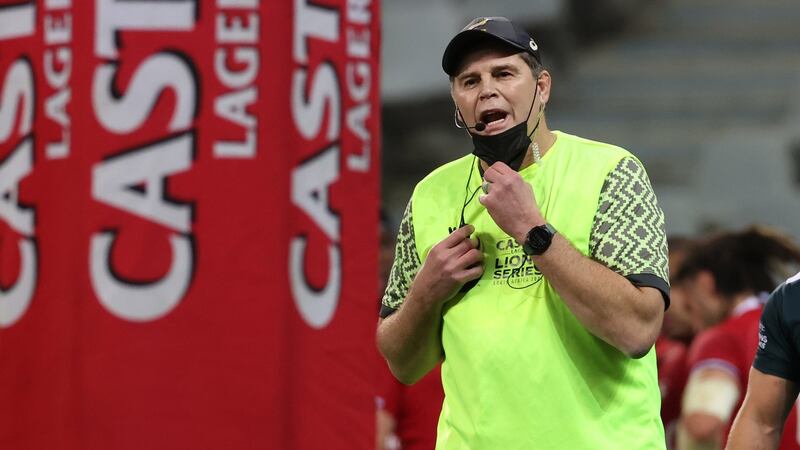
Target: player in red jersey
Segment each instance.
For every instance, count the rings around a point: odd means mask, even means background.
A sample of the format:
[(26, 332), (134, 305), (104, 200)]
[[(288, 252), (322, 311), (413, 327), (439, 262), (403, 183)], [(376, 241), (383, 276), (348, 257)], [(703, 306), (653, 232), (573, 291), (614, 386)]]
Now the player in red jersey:
[[(764, 297), (782, 280), (779, 268), (786, 268), (787, 263), (800, 264), (800, 250), (787, 238), (773, 231), (762, 228), (751, 228), (741, 232), (720, 234), (711, 237), (692, 248), (676, 278), (676, 282), (687, 294), (698, 334), (690, 347), (688, 361), (690, 373), (683, 398), (680, 428), (678, 434), (678, 449), (723, 449), (733, 417), (741, 405), (747, 385), (747, 377), (756, 352), (758, 341), (758, 326)], [(795, 432), (787, 426), (786, 432)]]
[(743, 405), (736, 418), (726, 448), (732, 450), (776, 449), (780, 445), (781, 449), (800, 449), (799, 436), (790, 430), (781, 434), (785, 427), (797, 426), (796, 419), (787, 421), (787, 414), (791, 411), (796, 412), (795, 404), (798, 394), (798, 382), (800, 382), (800, 368), (798, 354), (800, 349), (800, 272), (787, 281), (772, 293), (763, 312), (759, 329), (759, 339), (757, 355), (751, 369), (747, 393)]
[[(661, 334), (655, 345), (656, 349), (658, 372), (658, 381), (662, 399), (661, 416), (665, 431), (665, 436), (668, 450), (676, 449), (675, 442), (675, 436), (680, 415), (680, 408), (682, 395), (688, 375), (687, 360), (687, 348), (685, 344), (679, 341), (672, 340)], [(671, 291), (671, 299), (675, 292)]]
[(390, 421), (387, 425), (392, 434), (386, 435), (379, 450), (432, 450), (435, 446), (438, 421), (444, 398), (439, 365), (412, 386), (405, 385), (396, 380), (387, 368), (382, 392), (385, 400), (384, 410), (387, 414), (386, 418)]
[[(656, 349), (658, 372), (658, 380), (662, 399), (661, 416), (664, 427), (667, 446), (669, 450), (675, 449), (675, 435), (680, 414), (681, 401), (683, 392), (688, 376), (687, 358), (688, 346), (694, 336), (694, 329), (690, 320), (687, 308), (685, 295), (678, 285), (671, 289), (671, 301), (670, 308), (666, 311), (661, 333), (655, 345)], [(668, 240), (669, 256), (669, 272), (672, 277), (678, 273), (691, 244), (691, 240), (683, 237), (669, 236)]]

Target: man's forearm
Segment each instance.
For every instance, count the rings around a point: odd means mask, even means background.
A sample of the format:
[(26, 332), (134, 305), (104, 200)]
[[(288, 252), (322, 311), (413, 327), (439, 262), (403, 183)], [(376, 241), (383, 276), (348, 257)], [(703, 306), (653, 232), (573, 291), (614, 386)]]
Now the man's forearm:
[(780, 441), (781, 432), (780, 428), (768, 426), (761, 424), (749, 417), (745, 416), (739, 418), (735, 421), (725, 450), (772, 450), (777, 449)]
[(387, 361), (392, 372), (398, 380), (405, 384), (413, 384), (435, 367), (442, 357), (441, 331), (442, 311), (441, 303), (434, 303), (408, 295), (400, 309), (380, 322), (377, 331), (377, 342), (380, 351)]
[(650, 289), (642, 290), (633, 285), (625, 278), (597, 262), (583, 255), (577, 250), (562, 235), (555, 235), (550, 248), (543, 255), (534, 257), (534, 262), (561, 297), (570, 310), (576, 317), (591, 333), (630, 356), (636, 357), (643, 356), (654, 343), (659, 331), (663, 314), (663, 303), (660, 294)]

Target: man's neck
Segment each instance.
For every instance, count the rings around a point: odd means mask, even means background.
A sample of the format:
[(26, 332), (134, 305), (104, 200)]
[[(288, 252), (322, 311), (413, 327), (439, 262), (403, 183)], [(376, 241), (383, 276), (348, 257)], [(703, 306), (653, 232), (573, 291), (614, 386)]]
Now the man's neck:
[(535, 156), (533, 150), (532, 151), (534, 144), (538, 144), (538, 157), (543, 158), (546, 153), (551, 149), (555, 142), (557, 137), (547, 126), (543, 118), (539, 128), (532, 138), (532, 143), (527, 152), (519, 170), (521, 170), (535, 163)]
[[(538, 129), (531, 138), (532, 138), (532, 143), (529, 147), (524, 158), (519, 170), (520, 171), (534, 163), (534, 157), (532, 149), (534, 143), (538, 144), (539, 150), (539, 157), (543, 157), (553, 146), (557, 138), (556, 134), (549, 130), (543, 117)], [(481, 159), (480, 164), (483, 171), (488, 170), (489, 165)]]

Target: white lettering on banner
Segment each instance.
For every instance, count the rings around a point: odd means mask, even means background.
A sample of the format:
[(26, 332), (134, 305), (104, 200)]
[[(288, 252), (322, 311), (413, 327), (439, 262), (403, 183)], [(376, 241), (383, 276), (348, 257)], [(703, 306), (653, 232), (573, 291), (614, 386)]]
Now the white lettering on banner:
[[(316, 156), (302, 163), (292, 171), (292, 203), (304, 212), (328, 236), (328, 278), (322, 289), (311, 286), (305, 272), (307, 248), (307, 238), (302, 234), (293, 237), (290, 244), (289, 265), (291, 290), (295, 304), (303, 320), (312, 328), (319, 329), (328, 325), (335, 314), (341, 292), (341, 253), (339, 249), (340, 234), (338, 213), (329, 206), (328, 193), (330, 186), (339, 179), (339, 146), (331, 145)], [(309, 3), (304, 0), (295, 0), (293, 51), (296, 67), (292, 78), (291, 107), (294, 124), (300, 135), (308, 141), (314, 140), (320, 132), (326, 107), (329, 115), (326, 138), (332, 142), (340, 138), (341, 100), (335, 67), (330, 62), (323, 62), (311, 71), (308, 67), (308, 50), (307, 41), (314, 38), (336, 43), (339, 38), (339, 14), (337, 10), (323, 8)], [(309, 98), (304, 94), (308, 91), (309, 69), (312, 81)]]
[(93, 82), (92, 96), (93, 106), (97, 119), (107, 130), (119, 134), (127, 134), (141, 127), (150, 115), (163, 90), (170, 88), (176, 93), (176, 103), (172, 117), (168, 125), (168, 130), (176, 131), (190, 127), (196, 108), (195, 81), (191, 69), (183, 59), (171, 53), (160, 53), (149, 57), (138, 67), (133, 76), (127, 93), (118, 100), (114, 96), (115, 76), (117, 68), (115, 64), (104, 64), (97, 68)]
[(292, 111), (295, 124), (303, 137), (308, 140), (312, 140), (319, 133), (323, 120), (326, 104), (330, 105), (328, 109), (329, 117), (327, 135), (327, 140), (335, 140), (340, 134), (340, 94), (335, 69), (332, 64), (326, 62), (319, 65), (314, 75), (309, 99), (305, 99), (304, 93), (306, 89), (307, 74), (305, 69), (299, 69), (294, 72), (292, 86)]
[(370, 59), (371, 55), (371, 42), (370, 23), (372, 15), (369, 10), (371, 0), (347, 0), (348, 19), (347, 38), (347, 55), (357, 61), (348, 61), (346, 69), (346, 84), (349, 96), (356, 104), (347, 110), (346, 121), (349, 131), (362, 142), (360, 152), (348, 154), (347, 165), (350, 170), (357, 172), (368, 172), (370, 168), (370, 157), (372, 150), (371, 134), (367, 123), (371, 115), (370, 93), (372, 76)]
[(7, 141), (12, 134), (16, 118), (19, 112), (18, 104), (22, 107), (21, 120), (18, 129), (19, 135), (24, 135), (30, 132), (32, 127), (33, 114), (34, 82), (33, 71), (29, 62), (24, 59), (18, 59), (9, 67), (0, 90), (0, 143)]
[[(191, 166), (194, 139), (192, 135), (185, 133), (171, 139), (118, 155), (95, 165), (92, 172), (92, 197), (97, 200), (182, 233), (191, 231), (192, 206), (167, 198), (166, 185), (169, 176), (188, 170)], [(130, 282), (115, 274), (111, 257), (111, 250), (115, 237), (115, 233), (99, 232), (92, 237), (90, 256), (91, 281), (101, 303), (116, 316), (132, 321), (146, 321), (158, 319), (169, 313), (181, 300), (189, 286), (193, 270), (194, 252), (190, 236), (171, 234), (170, 239), (173, 257), (169, 273), (160, 279), (151, 283)]]
[(338, 11), (321, 7), (308, 3), (307, 0), (294, 0), (294, 18), (293, 51), (294, 59), (297, 64), (304, 65), (308, 63), (308, 55), (307, 40), (314, 38), (330, 42), (337, 42), (339, 39), (339, 15)]
[(114, 273), (111, 267), (111, 251), (116, 236), (114, 232), (95, 233), (91, 240), (90, 255), (91, 279), (93, 288), (98, 295), (100, 301), (107, 309), (118, 317), (135, 322), (143, 322), (155, 320), (166, 315), (178, 305), (189, 287), (192, 274), (194, 256), (192, 246), (191, 237), (173, 234), (169, 238), (173, 257), (170, 272), (156, 282), (145, 284), (128, 282)]
[(130, 152), (126, 152), (96, 164), (92, 172), (92, 195), (94, 199), (148, 220), (183, 233), (191, 232), (191, 206), (167, 200), (166, 181), (170, 175), (186, 171), (191, 167), (192, 159), (193, 137), (187, 133), (174, 138)]
[(7, 159), (0, 164), (0, 203), (0, 218), (19, 234), (31, 237), (34, 233), (34, 214), (31, 209), (22, 207), (18, 202), (18, 187), (20, 180), (31, 173), (33, 165), (33, 147), (31, 138), (27, 138), (19, 144)]
[(256, 88), (252, 87), (241, 91), (235, 91), (218, 97), (215, 102), (215, 112), (218, 116), (243, 127), (248, 128), (253, 128), (256, 124), (256, 118), (247, 112), (247, 106), (252, 105), (256, 100)]
[(337, 146), (332, 146), (314, 157), (304, 162), (292, 172), (291, 194), (292, 202), (307, 214), (325, 233), (330, 240), (338, 241), (340, 237), (340, 226), (338, 216), (329, 209), (328, 192), (330, 185), (339, 179), (339, 150)]
[[(340, 232), (339, 217), (328, 208), (328, 187), (339, 178), (339, 150), (337, 146), (331, 146), (294, 170), (292, 174), (292, 202), (310, 216), (323, 230), (331, 241), (336, 242), (340, 241)], [(301, 315), (310, 326), (317, 329), (325, 327), (331, 320), (337, 306), (341, 288), (341, 257), (338, 245), (328, 246), (329, 260), (328, 282), (322, 290), (313, 289), (305, 276), (303, 266), (305, 259), (307, 241), (304, 236), (297, 236), (292, 239), (290, 249), (290, 272), (292, 293)]]
[(258, 2), (261, 0), (218, 0), (217, 2), (218, 6), (226, 8), (248, 8), (252, 9), (258, 7)]
[(33, 166), (33, 139), (29, 137), (22, 141), (5, 161), (0, 163), (0, 218), (18, 233), (25, 237), (18, 240), (18, 249), (21, 256), (20, 270), (15, 284), (9, 288), (0, 287), (0, 328), (6, 328), (14, 324), (24, 315), (30, 304), (35, 290), (37, 274), (37, 252), (33, 237), (34, 233), (34, 211), (19, 204), (18, 197), (18, 189), (20, 181), (31, 173)]
[(363, 154), (353, 154), (349, 155), (347, 161), (349, 169), (354, 171), (367, 172), (370, 166), (370, 149), (369, 145), (370, 139), (370, 133), (368, 128), (366, 122), (370, 115), (370, 105), (367, 101), (349, 109), (347, 113), (347, 121), (348, 127), (352, 133), (364, 142), (362, 150)]
[(304, 269), (302, 265), (305, 260), (307, 241), (305, 236), (297, 236), (291, 239), (290, 248), (290, 271), (292, 294), (298, 309), (306, 323), (313, 328), (320, 329), (328, 325), (333, 318), (341, 291), (341, 255), (338, 245), (332, 245), (328, 247), (328, 257), (329, 265), (328, 282), (322, 290), (318, 291), (314, 290), (304, 275)]
[[(163, 51), (144, 58), (135, 69), (125, 92), (115, 85), (119, 61), (105, 61), (95, 68), (92, 90), (92, 104), (98, 121), (107, 131), (125, 136), (144, 127), (166, 89), (170, 89), (175, 95), (172, 115), (164, 131), (183, 133), (137, 148), (123, 151), (95, 165), (92, 174), (92, 196), (97, 201), (173, 231), (169, 236), (172, 259), (168, 272), (156, 280), (144, 282), (123, 278), (114, 268), (111, 257), (116, 237), (126, 229), (97, 231), (91, 238), (89, 267), (92, 286), (101, 304), (116, 317), (135, 322), (152, 321), (169, 314), (182, 300), (191, 285), (195, 255), (192, 231), (192, 205), (169, 198), (167, 188), (170, 177), (192, 169), (195, 145), (194, 130), (189, 130), (197, 113), (197, 78), (190, 59), (184, 54)], [(121, 30), (154, 31), (188, 31), (195, 28), (197, 1), (177, 0), (158, 2), (143, 0), (96, 0), (95, 53), (102, 58), (118, 58), (114, 34)]]
[(225, 49), (218, 49), (215, 55), (215, 72), (222, 84), (229, 88), (238, 89), (246, 87), (254, 82), (258, 73), (259, 58), (258, 53), (255, 48), (236, 48), (233, 52), (233, 58), (234, 62), (244, 66), (243, 70), (237, 71), (230, 70), (226, 64), (226, 60), (228, 53)]
[(71, 8), (71, 0), (46, 0), (45, 5), (44, 28), (44, 42), (47, 47), (44, 52), (43, 67), (46, 81), (49, 87), (56, 91), (45, 100), (45, 116), (60, 126), (61, 137), (58, 141), (45, 143), (45, 154), (48, 159), (56, 159), (69, 157), (70, 151), (70, 117), (66, 110), (71, 98), (71, 91), (68, 84), (71, 76), (72, 64), (72, 52), (69, 45), (72, 39), (72, 13), (66, 9)]
[[(254, 83), (259, 72), (259, 54), (256, 46), (259, 38), (259, 23), (258, 2), (254, 0), (217, 0), (217, 6), (221, 8), (230, 8), (234, 11), (220, 11), (216, 18), (216, 37), (218, 44), (227, 46), (218, 48), (215, 53), (214, 62), (215, 73), (222, 85), (231, 90), (215, 98), (214, 109), (216, 116), (233, 124), (244, 132), (244, 140), (215, 140), (213, 144), (213, 155), (218, 158), (252, 158), (256, 156), (258, 120), (257, 114), (247, 110), (258, 102), (258, 90)], [(251, 10), (242, 17), (242, 9)]]
[(371, 3), (371, 0), (347, 0), (347, 17), (349, 22), (364, 25), (369, 25), (371, 18), (371, 13), (368, 9)]
[(156, 31), (189, 31), (193, 29), (196, 21), (196, 0), (177, 0), (163, 1), (141, 0), (96, 0), (95, 54), (103, 58), (116, 59), (118, 55), (114, 34), (121, 30)]
[[(6, 328), (11, 326), (22, 318), (29, 307), (35, 291), (37, 277), (38, 251), (35, 242), (35, 212), (33, 208), (26, 207), (19, 202), (19, 183), (32, 172), (34, 151), (31, 133), (34, 110), (33, 103), (35, 91), (34, 76), (30, 61), (21, 57), (10, 65), (0, 87), (0, 144), (6, 143), (13, 136), (26, 136), (0, 163), (0, 219), (22, 237), (18, 239), (17, 245), (20, 256), (20, 269), (15, 283), (9, 287), (0, 286), (0, 328)], [(8, 12), (0, 8), (0, 14)]]
[(252, 13), (248, 15), (247, 23), (238, 17), (231, 18), (222, 13), (217, 15), (216, 28), (216, 38), (218, 42), (227, 44), (240, 43), (247, 43), (254, 44), (258, 42), (259, 24), (259, 19), (257, 13)]
[(35, 32), (36, 7), (34, 0), (26, 3), (3, 6), (0, 6), (0, 40), (5, 40), (19, 38), (33, 35)]

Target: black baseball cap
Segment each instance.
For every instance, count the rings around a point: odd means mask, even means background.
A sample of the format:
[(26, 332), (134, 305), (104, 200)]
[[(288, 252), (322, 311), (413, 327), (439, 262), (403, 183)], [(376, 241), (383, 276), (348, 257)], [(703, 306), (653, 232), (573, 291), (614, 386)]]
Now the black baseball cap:
[(444, 72), (453, 77), (465, 54), (474, 48), (477, 44), (489, 40), (502, 43), (520, 51), (529, 53), (541, 64), (538, 46), (525, 30), (515, 24), (505, 17), (480, 17), (473, 20), (465, 27), (450, 41), (445, 50), (442, 61), (442, 65)]

